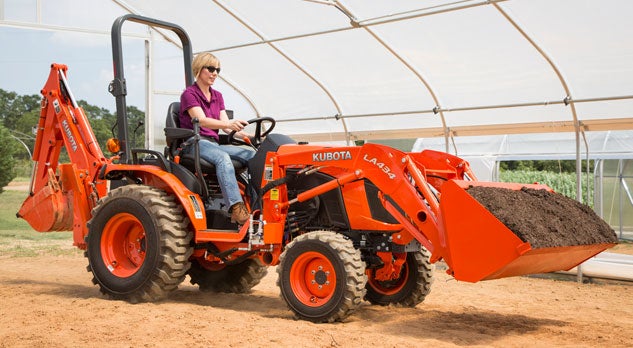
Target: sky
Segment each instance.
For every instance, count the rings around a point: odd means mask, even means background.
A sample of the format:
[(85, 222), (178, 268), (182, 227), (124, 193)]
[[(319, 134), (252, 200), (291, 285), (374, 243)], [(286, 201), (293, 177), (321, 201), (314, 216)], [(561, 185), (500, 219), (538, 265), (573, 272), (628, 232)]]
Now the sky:
[[(110, 30), (114, 19), (127, 12), (114, 1), (88, 0), (54, 0), (50, 1), (28, 0), (0, 0), (0, 25), (0, 42), (2, 46), (0, 57), (0, 88), (24, 95), (38, 94), (48, 76), (51, 63), (59, 63), (68, 65), (68, 81), (76, 99), (111, 110), (115, 110), (115, 98), (107, 92), (108, 85), (113, 78)], [(143, 39), (124, 39), (125, 76), (129, 87), (127, 104), (144, 109), (144, 46)], [(144, 33), (141, 28), (128, 25), (124, 29), (126, 33), (137, 35)], [(62, 30), (66, 26), (82, 29), (73, 31)], [(29, 26), (38, 28), (32, 30)], [(96, 13), (100, 15), (86, 15)]]
[[(23, 95), (38, 94), (46, 81), (52, 63), (59, 63), (68, 65), (68, 79), (72, 92), (78, 100), (85, 100), (91, 104), (111, 110), (115, 110), (115, 99), (107, 90), (108, 85), (113, 78), (110, 37), (105, 35), (91, 35), (76, 33), (29, 30), (20, 28), (0, 27), (0, 41), (3, 47), (0, 57), (0, 88)], [(128, 104), (144, 109), (143, 80), (143, 43), (139, 40), (130, 40), (124, 49), (126, 68), (125, 74), (128, 85)]]
[[(212, 24), (204, 20), (193, 20), (187, 11), (170, 11), (169, 20), (185, 26), (194, 43), (194, 50), (218, 49), (222, 60), (222, 74), (251, 100), (260, 114), (300, 122), (278, 122), (287, 132), (334, 132), (351, 131), (379, 132), (385, 129), (414, 129), (439, 126), (438, 117), (429, 113), (420, 116), (348, 117), (343, 122), (333, 117), (417, 110), (431, 110), (436, 104), (417, 76), (362, 29), (339, 32), (277, 43), (297, 66), (267, 45), (255, 45), (239, 49), (227, 49), (232, 45), (261, 39), (211, 0), (188, 0), (192, 4), (208, 11)], [(466, 10), (427, 16), (418, 21), (404, 21), (373, 28), (422, 75), (438, 96), (440, 107), (451, 109), (526, 102), (548, 106), (445, 112), (446, 125), (456, 127), (476, 124), (521, 123), (571, 119), (570, 107), (549, 102), (562, 101), (566, 94), (560, 81), (549, 64), (491, 4)], [(69, 83), (76, 98), (113, 111), (116, 101), (106, 90), (113, 77), (109, 34), (113, 20), (127, 11), (118, 4), (137, 5), (147, 16), (160, 15), (163, 7), (153, 5), (172, 3), (168, 0), (136, 0), (114, 1), (92, 0), (0, 0), (0, 88), (22, 94), (37, 94), (47, 78), (50, 64), (55, 62), (69, 65)], [(513, 0), (500, 3), (554, 59), (571, 86), (571, 94), (576, 98), (595, 98), (633, 95), (633, 46), (630, 39), (633, 29), (629, 16), (633, 11), (633, 1)], [(348, 25), (348, 18), (330, 7), (313, 2), (285, 0), (262, 2), (258, 0), (223, 1), (266, 38), (276, 38), (326, 29), (329, 20), (334, 28)], [(126, 103), (144, 109), (144, 42), (140, 37), (148, 33), (126, 24), (125, 63), (128, 95)], [(162, 120), (168, 103), (175, 100), (182, 85), (180, 56), (173, 53), (173, 46), (166, 59), (153, 57), (154, 110)], [(580, 119), (630, 117), (633, 99), (621, 101), (576, 104)], [(361, 19), (376, 16), (388, 10), (451, 2), (450, 0), (420, 1), (375, 2), (345, 0)], [(220, 81), (214, 87), (223, 92), (228, 105), (247, 118), (254, 113), (244, 99)], [(302, 117), (329, 117), (324, 122), (300, 121)], [(64, 26), (76, 28), (75, 32), (65, 31)], [(452, 3), (482, 3), (472, 0)], [(163, 134), (158, 123), (155, 134)], [(155, 42), (153, 47), (170, 44)], [(27, 29), (32, 25), (40, 30)], [(322, 16), (305, 16), (316, 13)]]

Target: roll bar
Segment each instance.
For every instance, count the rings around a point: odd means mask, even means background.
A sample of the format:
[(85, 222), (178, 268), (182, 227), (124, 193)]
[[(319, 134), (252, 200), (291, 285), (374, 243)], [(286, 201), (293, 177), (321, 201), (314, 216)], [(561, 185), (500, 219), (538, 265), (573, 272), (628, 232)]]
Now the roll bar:
[(188, 35), (183, 28), (175, 24), (133, 14), (128, 14), (117, 18), (112, 25), (111, 35), (114, 78), (110, 83), (107, 90), (115, 97), (116, 103), (116, 113), (118, 126), (117, 130), (118, 132), (117, 137), (120, 142), (121, 148), (120, 163), (129, 164), (131, 159), (131, 152), (128, 146), (128, 127), (126, 98), (127, 92), (124, 71), (122, 48), (122, 38), (121, 29), (124, 22), (129, 21), (145, 24), (149, 26), (162, 28), (174, 32), (180, 39), (182, 44), (184, 65), (185, 79), (186, 86), (191, 85), (194, 81), (191, 67), (193, 56), (191, 42)]

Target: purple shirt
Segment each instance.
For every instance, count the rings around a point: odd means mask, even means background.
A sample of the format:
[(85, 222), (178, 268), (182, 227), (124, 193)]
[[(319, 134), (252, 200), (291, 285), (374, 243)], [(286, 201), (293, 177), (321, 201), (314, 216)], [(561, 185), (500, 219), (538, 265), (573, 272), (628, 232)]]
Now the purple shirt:
[[(211, 100), (209, 103), (198, 85), (194, 83), (194, 84), (186, 88), (182, 94), (180, 100), (180, 112), (179, 119), (181, 128), (193, 129), (192, 119), (187, 111), (191, 108), (197, 106), (201, 107), (206, 117), (220, 120), (220, 111), (225, 110), (224, 100), (220, 92), (209, 87), (211, 94)], [(203, 127), (200, 127), (200, 134), (204, 136), (212, 137), (219, 141), (218, 129), (211, 129)]]

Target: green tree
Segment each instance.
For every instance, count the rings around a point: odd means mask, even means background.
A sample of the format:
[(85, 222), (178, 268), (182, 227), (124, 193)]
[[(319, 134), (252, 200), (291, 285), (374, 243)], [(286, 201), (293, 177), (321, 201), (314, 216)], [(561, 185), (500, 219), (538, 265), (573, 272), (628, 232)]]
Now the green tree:
[(34, 113), (39, 114), (41, 97), (40, 95), (28, 95), (26, 96), (18, 95), (14, 92), (8, 92), (0, 89), (0, 106), (2, 122), (5, 127), (11, 130), (17, 130), (24, 133), (30, 133), (31, 129), (19, 129), (20, 125), (23, 125), (22, 118), (27, 114)]
[[(16, 136), (33, 152), (35, 137), (32, 130), (38, 125), (41, 109), (41, 96), (37, 95), (22, 96), (14, 92), (10, 92), (0, 89), (0, 123), (8, 133), (4, 136), (11, 139), (11, 144), (15, 149), (23, 146), (12, 139), (11, 135)], [(108, 156), (105, 146), (108, 139), (116, 136), (116, 115), (107, 109), (92, 105), (83, 100), (79, 100), (78, 105), (83, 108), (96, 139), (105, 155)], [(130, 147), (143, 147), (145, 130), (143, 124), (145, 113), (134, 106), (128, 106), (128, 123)], [(17, 161), (22, 167), (28, 168), (28, 165), (21, 165), (31, 162), (27, 151), (15, 151), (10, 158)], [(64, 148), (59, 157), (60, 164), (70, 161)], [(12, 168), (16, 165), (15, 161), (9, 166), (4, 162), (3, 169)], [(3, 140), (3, 145), (9, 143)], [(10, 169), (6, 172), (15, 172)]]
[(115, 123), (115, 116), (109, 110), (88, 104), (86, 101), (80, 100), (78, 103), (84, 110), (97, 141), (104, 152), (106, 140), (112, 137), (112, 132), (111, 130)]
[[(11, 133), (15, 136), (19, 138), (30, 150), (32, 152), (34, 148), (35, 142), (35, 136), (34, 132), (33, 132), (37, 125), (39, 120), (40, 114), (39, 110), (34, 110), (26, 112), (17, 122), (14, 129), (10, 129)], [(27, 151), (20, 151), (16, 153), (16, 159), (23, 160), (31, 160)]]
[(134, 106), (128, 106), (128, 120), (130, 141), (133, 147), (144, 148), (145, 130), (144, 123), (145, 117), (145, 113), (141, 110)]
[[(1, 124), (15, 136), (19, 137), (32, 151), (34, 144), (34, 138), (32, 131), (33, 127), (36, 126), (39, 118), (41, 97), (37, 95), (23, 96), (19, 95), (14, 92), (8, 92), (0, 89), (0, 116)], [(29, 160), (27, 151), (19, 151), (15, 153), (16, 159), (23, 160)]]
[(15, 162), (14, 155), (16, 152), (18, 147), (21, 146), (18, 142), (14, 140), (10, 133), (4, 126), (0, 125), (0, 193), (2, 193), (4, 188), (15, 176), (13, 169)]
[[(117, 136), (116, 121), (116, 115), (105, 108), (101, 108), (91, 105), (84, 101), (77, 102), (84, 110), (92, 128), (96, 138), (103, 151), (105, 152), (105, 145), (108, 139)], [(130, 141), (132, 147), (144, 147), (143, 143), (145, 131), (144, 126), (145, 113), (134, 106), (128, 106), (128, 126)], [(136, 128), (136, 134), (134, 132)]]
[[(502, 171), (506, 170), (513, 171), (517, 170), (522, 171), (545, 171), (559, 173), (572, 173), (576, 171), (576, 160), (517, 160), (515, 161), (504, 161), (500, 163), (500, 168)], [(582, 160), (582, 167), (584, 171), (586, 167), (586, 161)], [(593, 159), (590, 162), (590, 169), (593, 169)]]

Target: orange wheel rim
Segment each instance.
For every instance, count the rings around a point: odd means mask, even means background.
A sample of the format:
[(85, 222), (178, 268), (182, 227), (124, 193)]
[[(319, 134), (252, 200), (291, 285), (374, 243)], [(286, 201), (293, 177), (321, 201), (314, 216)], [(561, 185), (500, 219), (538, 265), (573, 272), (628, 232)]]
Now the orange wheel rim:
[(336, 289), (336, 273), (333, 265), (330, 260), (320, 253), (316, 252), (307, 252), (300, 255), (291, 266), (290, 273), (290, 284), (293, 292), (299, 301), (307, 306), (316, 307), (326, 304), (332, 297)]
[(378, 293), (385, 295), (394, 295), (400, 292), (408, 282), (409, 274), (406, 262), (402, 267), (400, 277), (394, 280), (384, 281), (380, 281), (376, 280), (373, 276), (368, 278), (368, 282), (373, 289)]
[(112, 217), (104, 227), (102, 234), (100, 249), (103, 261), (112, 274), (123, 278), (131, 276), (138, 271), (143, 264), (146, 254), (146, 248), (145, 231), (141, 222), (135, 217), (128, 213), (119, 213)]

